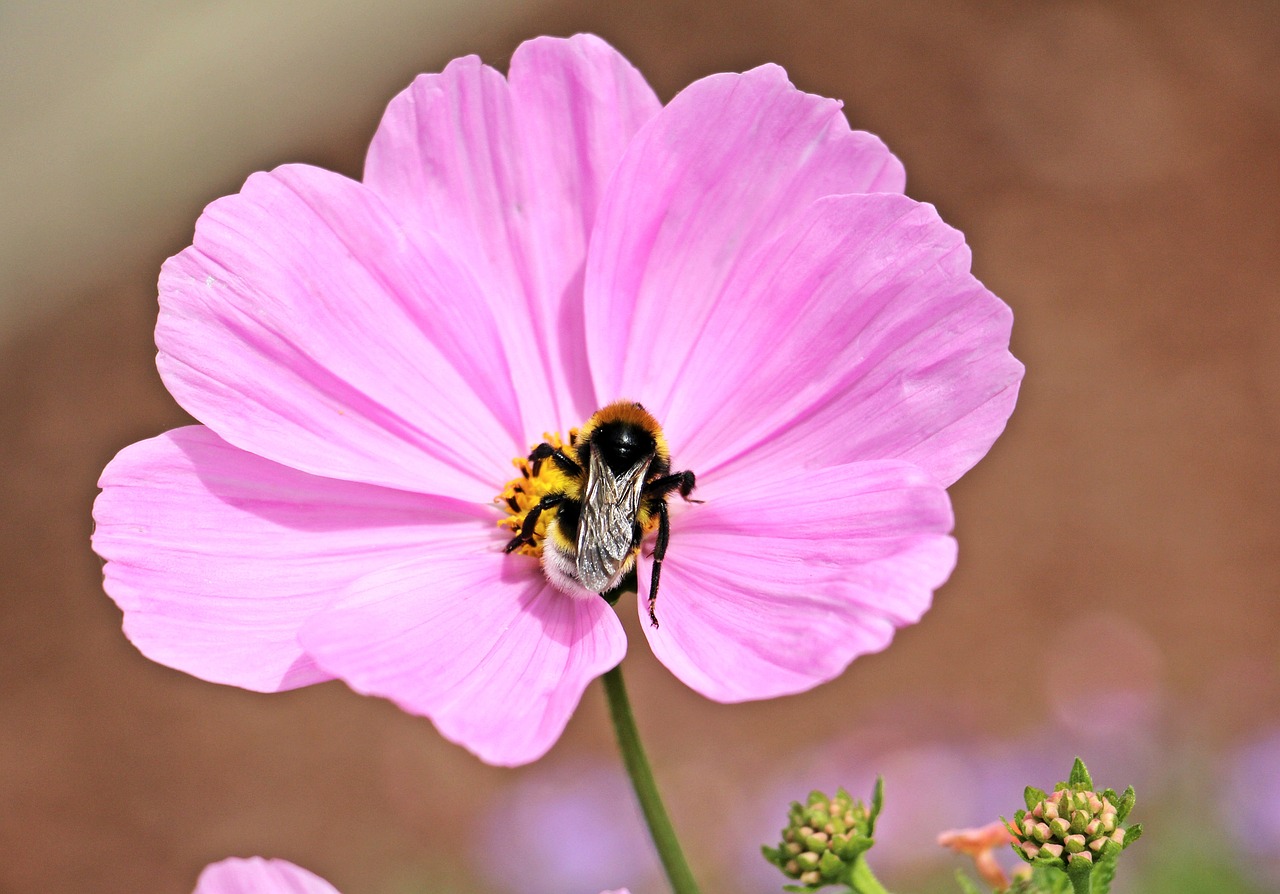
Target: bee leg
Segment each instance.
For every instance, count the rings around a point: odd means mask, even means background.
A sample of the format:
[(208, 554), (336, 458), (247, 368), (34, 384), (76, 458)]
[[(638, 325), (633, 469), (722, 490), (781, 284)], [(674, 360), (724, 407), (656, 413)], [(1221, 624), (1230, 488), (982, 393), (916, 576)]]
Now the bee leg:
[(648, 608), (651, 625), (655, 628), (659, 627), (655, 606), (657, 598), (662, 565), (669, 542), (670, 528), (668, 510), (665, 502), (660, 502), (657, 509), (659, 522), (658, 531), (653, 557)]
[(528, 459), (533, 465), (532, 471), (535, 476), (540, 472), (541, 462), (550, 457), (562, 471), (571, 476), (581, 476), (583, 471), (580, 465), (561, 450), (548, 443), (544, 442), (535, 447), (529, 454)]
[(506, 545), (504, 552), (509, 553), (518, 548), (523, 544), (532, 542), (538, 521), (542, 512), (557, 505), (565, 499), (565, 494), (548, 494), (529, 510), (522, 524), (520, 532)]
[(686, 470), (668, 475), (654, 480), (644, 487), (645, 495), (663, 497), (674, 491), (678, 491), (687, 502), (700, 503), (704, 501), (691, 499), (690, 495), (696, 485), (696, 477), (694, 473)]

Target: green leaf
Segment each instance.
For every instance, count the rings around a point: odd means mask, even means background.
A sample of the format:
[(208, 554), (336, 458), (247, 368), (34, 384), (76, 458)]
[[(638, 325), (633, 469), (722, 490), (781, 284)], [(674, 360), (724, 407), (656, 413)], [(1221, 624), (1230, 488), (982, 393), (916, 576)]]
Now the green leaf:
[(850, 837), (850, 850), (855, 858), (870, 849), (874, 845), (874, 840), (866, 836), (854, 835)]
[(1111, 883), (1114, 877), (1117, 863), (1114, 857), (1109, 856), (1102, 859), (1096, 863), (1092, 879), (1093, 889), (1092, 894), (1109, 894)]
[(1141, 824), (1136, 824), (1126, 828), (1125, 833), (1124, 847), (1127, 848), (1135, 842), (1141, 837), (1143, 829)]
[(1092, 894), (1091, 887), (1091, 876), (1095, 867), (1093, 863), (1078, 859), (1070, 862), (1067, 866), (1067, 874), (1071, 882), (1075, 894)]
[(1132, 809), (1136, 801), (1136, 795), (1133, 787), (1130, 785), (1120, 797), (1118, 803), (1114, 802), (1117, 808), (1117, 819), (1122, 822), (1128, 815)]
[(1027, 810), (1032, 810), (1036, 805), (1047, 797), (1044, 791), (1033, 786), (1028, 785), (1024, 790), (1024, 799)]
[(873, 836), (876, 821), (883, 807), (884, 785), (882, 776), (878, 775), (873, 790), (868, 821), (868, 835)]
[(838, 877), (845, 866), (844, 862), (840, 858), (830, 851), (826, 851), (822, 856), (818, 865), (818, 870), (825, 880), (834, 880)]
[(1082, 785), (1087, 789), (1092, 789), (1093, 785), (1091, 777), (1085, 765), (1081, 759), (1076, 757), (1068, 782), (1070, 786)]
[(956, 881), (963, 894), (984, 894), (960, 869), (955, 872)]

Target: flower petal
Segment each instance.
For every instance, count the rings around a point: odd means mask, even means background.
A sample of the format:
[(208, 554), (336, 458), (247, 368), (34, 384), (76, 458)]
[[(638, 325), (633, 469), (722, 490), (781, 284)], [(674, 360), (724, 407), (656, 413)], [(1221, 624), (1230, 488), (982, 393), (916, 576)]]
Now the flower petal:
[(916, 466), (895, 461), (878, 461), (834, 467), (800, 474), (714, 477), (698, 485), (703, 505), (673, 506), (673, 528), (657, 602), (659, 629), (648, 625), (647, 606), (651, 557), (641, 557), (639, 613), (655, 654), (678, 678), (703, 695), (724, 703), (798, 693), (838, 676), (855, 657), (885, 648), (897, 627), (916, 622), (929, 606), (933, 590), (946, 580), (955, 562), (955, 543), (947, 534), (952, 522), (947, 494)]
[(588, 683), (623, 659), (626, 639), (617, 616), (601, 598), (573, 598), (550, 586), (535, 561), (521, 555), (505, 556), (487, 540), (468, 544), (424, 544), (420, 557), (357, 580), (342, 600), (307, 623), (300, 634), (303, 645), (322, 667), (346, 681), (357, 692), (389, 698), (404, 710), (429, 717), (444, 736), (492, 764), (517, 765), (539, 759), (558, 739)]
[(166, 262), (160, 280), (161, 311), (156, 333), (161, 377), (180, 404), (231, 444), (312, 474), (487, 501), (511, 456), (526, 450), (516, 399), (493, 323), (469, 274), (429, 241), (409, 242), (376, 196), (357, 182), (300, 164), (252, 176), (239, 194), (212, 202), (198, 222), (193, 246)]
[(253, 858), (229, 858), (207, 866), (200, 875), (194, 894), (339, 894), (336, 888), (320, 877), (285, 860)]
[(874, 135), (850, 131), (839, 102), (796, 91), (780, 67), (769, 65), (741, 74), (720, 74), (700, 80), (681, 92), (634, 140), (607, 191), (592, 238), (585, 285), (587, 340), (599, 402), (625, 397), (642, 400), (661, 416), (676, 381), (683, 381), (678, 362), (702, 336), (708, 314), (734, 272), (783, 231), (819, 197), (834, 194), (901, 191), (905, 178), (900, 164)]
[(924, 468), (940, 482), (949, 485), (985, 455), (1010, 415), (1024, 368), (1008, 351), (1012, 316), (1008, 307), (973, 278), (964, 236), (941, 221), (932, 207), (895, 194), (827, 197), (816, 202), (796, 225), (750, 263), (735, 270), (720, 294), (707, 298), (705, 337), (678, 353), (675, 332), (662, 328), (646, 333), (658, 353), (653, 367), (679, 371), (663, 421), (677, 447), (676, 462), (703, 475), (724, 463), (800, 462), (811, 468), (868, 459), (901, 458)]
[(383, 196), (412, 232), (436, 234), (483, 285), (484, 299), (494, 306), (531, 437), (555, 425), (562, 431), (581, 422), (596, 409), (586, 367), (581, 314), (581, 280), (587, 241), (605, 184), (635, 132), (661, 108), (642, 76), (618, 53), (595, 36), (579, 35), (568, 39), (541, 38), (521, 44), (512, 58), (509, 81), (474, 57), (455, 60), (440, 74), (422, 75), (390, 104), (369, 150), (364, 181)]
[(105, 560), (105, 589), (123, 611), (126, 636), (149, 658), (205, 679), (260, 691), (280, 691), (332, 678), (303, 655), (296, 633), (305, 619), (336, 598), (353, 579), (418, 553), (422, 541), (447, 541), (460, 530), (487, 531), (492, 524), (481, 509), (400, 491), (306, 475), (237, 449), (203, 427), (192, 425), (125, 448), (104, 470), (94, 511), (93, 547)]

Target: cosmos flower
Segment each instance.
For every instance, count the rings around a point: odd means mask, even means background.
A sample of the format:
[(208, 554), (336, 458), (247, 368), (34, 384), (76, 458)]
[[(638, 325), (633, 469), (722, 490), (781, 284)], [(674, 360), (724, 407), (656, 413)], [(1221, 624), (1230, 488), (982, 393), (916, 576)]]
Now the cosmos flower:
[[(285, 860), (254, 858), (229, 858), (206, 867), (199, 877), (194, 894), (340, 894), (331, 884), (310, 872)], [(625, 888), (612, 891), (606, 891), (601, 894), (630, 894)]]
[(158, 371), (173, 397), (200, 422), (124, 449), (103, 472), (94, 539), (129, 639), (150, 658), (212, 681), (275, 692), (335, 678), (431, 719), (443, 735), (499, 765), (533, 761), (555, 742), (589, 682), (621, 661), (624, 627), (605, 600), (552, 586), (532, 548), (507, 554), (512, 466), (548, 433), (561, 439), (615, 399), (640, 401), (664, 429), (673, 468), (697, 473), (696, 504), (674, 496), (656, 628), (646, 611), (654, 536), (649, 534), (638, 558), (639, 616), (654, 653), (682, 681), (709, 698), (728, 703), (800, 692), (837, 676), (857, 656), (885, 648), (897, 627), (918, 621), (956, 559), (946, 488), (985, 454), (1010, 415), (1023, 369), (1008, 351), (1011, 311), (972, 276), (965, 240), (928, 206), (904, 197), (903, 167), (875, 136), (851, 130), (838, 102), (799, 92), (776, 65), (699, 79), (663, 107), (640, 75), (597, 37), (530, 40), (514, 53), (507, 78), (470, 56), (417, 80), (391, 103), (373, 139), (361, 182), (301, 164), (251, 176), (239, 193), (211, 203), (197, 223), (193, 245), (165, 263), (160, 280)]
[(193, 894), (339, 894), (336, 888), (323, 879), (304, 869), (284, 860), (254, 857), (250, 858), (229, 858), (208, 866), (202, 871)]

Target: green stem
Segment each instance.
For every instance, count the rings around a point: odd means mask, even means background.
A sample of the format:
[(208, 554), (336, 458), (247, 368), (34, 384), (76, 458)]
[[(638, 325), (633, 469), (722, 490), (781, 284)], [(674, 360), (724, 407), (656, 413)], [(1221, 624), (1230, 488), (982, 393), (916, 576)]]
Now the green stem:
[(848, 876), (848, 882), (851, 888), (858, 894), (890, 894), (873, 874), (864, 856), (859, 856)]
[(1092, 886), (1090, 872), (1068, 875), (1072, 884), (1074, 894), (1091, 894)]
[(651, 836), (669, 880), (674, 894), (699, 894), (697, 885), (689, 868), (658, 792), (651, 769), (641, 744), (619, 665), (603, 675), (603, 680), (612, 719), (625, 765), (649, 828)]

